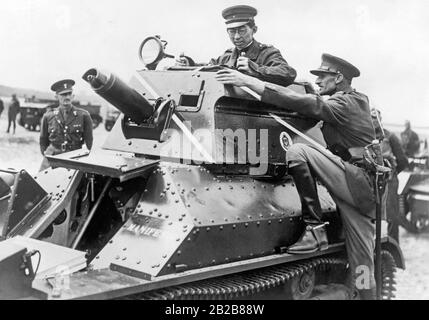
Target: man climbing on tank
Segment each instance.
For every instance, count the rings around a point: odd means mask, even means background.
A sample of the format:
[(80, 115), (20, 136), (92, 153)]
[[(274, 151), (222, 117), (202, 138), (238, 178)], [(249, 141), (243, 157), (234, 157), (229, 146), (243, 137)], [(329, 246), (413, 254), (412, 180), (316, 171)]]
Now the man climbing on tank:
[(290, 66), (282, 56), (279, 50), (274, 47), (260, 43), (253, 38), (258, 29), (253, 18), (257, 15), (257, 10), (251, 6), (243, 5), (236, 5), (228, 8), (222, 11), (222, 15), (225, 20), (228, 36), (235, 47), (225, 51), (225, 53), (216, 59), (211, 59), (210, 64), (215, 65), (223, 65), (227, 67), (232, 68), (251, 76), (255, 77), (264, 81), (274, 83), (285, 86), (292, 84), (296, 77), (296, 70)]
[[(286, 153), (288, 172), (294, 179), (301, 201), (304, 220), (312, 228), (307, 228), (299, 241), (288, 249), (288, 253), (302, 253), (320, 250), (320, 244), (312, 231), (316, 228), (324, 228), (321, 219), (321, 208), (318, 198), (315, 180), (315, 176), (325, 185), (336, 203), (341, 216), (345, 233), (345, 239), (350, 269), (350, 287), (359, 292), (361, 299), (373, 299), (375, 295), (374, 262), (375, 234), (375, 199), (370, 177), (361, 164), (362, 156), (355, 155), (363, 152), (363, 147), (370, 145), (375, 138), (375, 131), (372, 123), (368, 98), (351, 87), (352, 79), (360, 75), (360, 71), (347, 61), (328, 54), (323, 54), (321, 67), (310, 72), (317, 76), (316, 84), (320, 87), (319, 94), (331, 96), (325, 101), (317, 94), (299, 94), (289, 89), (248, 76), (234, 70), (221, 70), (217, 72), (217, 80), (224, 84), (247, 87), (259, 94), (262, 101), (297, 112), (305, 116), (324, 121), (322, 132), (329, 151), (321, 150), (313, 146), (300, 143), (293, 144)], [(367, 281), (360, 281), (363, 275)], [(351, 149), (356, 157), (351, 157)]]

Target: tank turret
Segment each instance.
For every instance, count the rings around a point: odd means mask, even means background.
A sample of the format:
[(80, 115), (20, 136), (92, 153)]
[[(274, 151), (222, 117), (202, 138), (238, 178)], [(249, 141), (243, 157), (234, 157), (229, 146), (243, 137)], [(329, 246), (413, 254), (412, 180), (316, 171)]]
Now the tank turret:
[[(125, 115), (120, 119), (121, 125), (112, 131), (103, 148), (180, 162), (211, 165), (214, 169), (229, 167), (229, 171), (237, 170), (242, 174), (253, 173), (257, 175), (273, 174), (284, 166), (284, 153), (290, 143), (301, 140), (294, 133), (281, 126), (269, 114), (276, 111), (275, 107), (258, 101), (248, 93), (240, 89), (222, 85), (215, 80), (215, 68), (202, 68), (190, 70), (186, 68), (172, 68), (165, 71), (156, 71), (146, 70), (138, 71), (131, 81), (132, 89), (114, 75), (106, 76), (95, 69), (91, 69), (82, 76), (92, 85), (94, 91), (120, 110)], [(315, 122), (291, 112), (280, 112), (282, 118), (300, 130), (306, 132), (315, 126)], [(300, 92), (305, 92), (305, 86), (297, 84), (290, 87)]]

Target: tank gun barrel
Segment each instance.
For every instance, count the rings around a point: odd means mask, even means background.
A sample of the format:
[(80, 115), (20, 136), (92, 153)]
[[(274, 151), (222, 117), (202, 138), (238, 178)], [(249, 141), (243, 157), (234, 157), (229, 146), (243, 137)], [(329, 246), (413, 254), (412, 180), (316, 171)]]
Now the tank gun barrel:
[(106, 75), (94, 68), (84, 73), (82, 78), (89, 83), (94, 91), (136, 123), (140, 123), (146, 120), (154, 114), (154, 107), (151, 103), (135, 90), (128, 86), (123, 81), (113, 74)]

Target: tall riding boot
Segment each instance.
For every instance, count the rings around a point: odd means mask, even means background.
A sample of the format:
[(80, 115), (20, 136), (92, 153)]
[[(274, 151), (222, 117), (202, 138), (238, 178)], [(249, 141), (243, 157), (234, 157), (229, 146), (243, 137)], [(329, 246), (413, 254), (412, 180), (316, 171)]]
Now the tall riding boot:
[(298, 254), (304, 254), (322, 250), (327, 247), (328, 243), (327, 238), (326, 229), (320, 217), (322, 211), (318, 197), (316, 183), (314, 178), (307, 163), (304, 162), (289, 168), (288, 172), (293, 178), (300, 197), (304, 221), (308, 224), (305, 231), (298, 241), (287, 249), (287, 253)]
[(289, 168), (288, 172), (293, 178), (298, 192), (300, 197), (303, 217), (306, 222), (312, 224), (318, 224), (322, 223), (320, 216), (322, 211), (318, 197), (317, 191), (316, 182), (313, 176), (307, 163), (303, 162), (299, 164)]

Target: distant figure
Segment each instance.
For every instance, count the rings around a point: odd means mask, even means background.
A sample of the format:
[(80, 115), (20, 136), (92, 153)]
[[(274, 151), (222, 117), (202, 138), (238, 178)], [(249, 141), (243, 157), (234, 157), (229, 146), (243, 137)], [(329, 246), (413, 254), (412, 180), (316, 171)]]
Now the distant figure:
[(4, 104), (2, 100), (0, 98), (0, 118), (1, 116), (1, 115), (4, 110)]
[(19, 101), (16, 97), (16, 94), (13, 94), (11, 104), (9, 105), (8, 114), (8, 127), (6, 132), (9, 133), (11, 124), (13, 124), (13, 134), (15, 134), (16, 128), (16, 118), (18, 114), (20, 111), (20, 105)]
[(405, 120), (405, 129), (401, 134), (402, 146), (404, 150), (406, 155), (409, 157), (413, 157), (419, 152), (420, 144), (418, 135), (412, 130), (411, 129), (411, 125), (409, 120)]
[[(388, 222), (388, 235), (394, 239), (399, 243), (399, 221), (400, 223), (399, 210), (398, 187), (399, 183), (397, 175), (406, 168), (408, 167), (408, 160), (402, 148), (400, 140), (397, 136), (386, 129), (384, 129), (384, 133), (385, 137), (381, 144), (383, 158), (389, 161), (392, 170), (387, 183), (387, 190), (385, 193), (386, 204), (382, 207), (386, 210), (385, 215)], [(377, 110), (380, 119), (381, 121), (381, 115), (379, 110)]]
[[(388, 159), (393, 168), (387, 183), (387, 198), (386, 209), (388, 225), (388, 235), (395, 239), (399, 244), (399, 210), (398, 189), (399, 183), (397, 175), (406, 168), (408, 167), (408, 160), (403, 150), (398, 137), (387, 130), (384, 130), (385, 136), (391, 149), (391, 153), (383, 148), (383, 157)], [(393, 157), (388, 157), (393, 155)]]
[[(85, 143), (88, 149), (91, 149), (93, 141), (92, 121), (89, 113), (85, 110), (77, 108), (72, 104), (73, 96), (73, 90), (72, 88), (75, 83), (73, 80), (67, 79), (54, 83), (51, 88), (56, 94), (59, 104), (58, 108), (49, 110), (44, 114), (41, 122), (40, 141), (40, 150), (43, 155), (54, 155), (82, 148), (82, 145)], [(45, 156), (39, 170), (41, 171), (49, 167), (49, 162)]]

